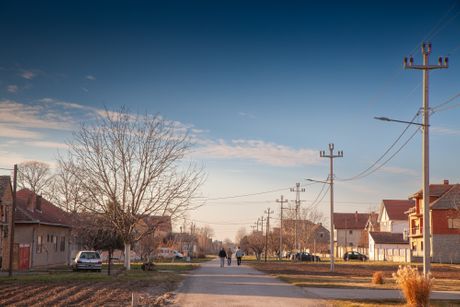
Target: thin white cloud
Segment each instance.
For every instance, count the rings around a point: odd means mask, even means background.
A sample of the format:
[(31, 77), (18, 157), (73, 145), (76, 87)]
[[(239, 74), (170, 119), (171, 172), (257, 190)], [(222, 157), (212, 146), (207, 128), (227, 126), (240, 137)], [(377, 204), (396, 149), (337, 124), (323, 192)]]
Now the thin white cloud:
[(83, 90), (81, 91), (88, 92), (90, 91), (86, 88), (84, 87), (80, 88)]
[(58, 149), (68, 149), (68, 145), (64, 143), (55, 142), (49, 141), (33, 141), (29, 142), (24, 143), (29, 146), (45, 148)]
[(36, 72), (35, 72), (31, 70), (23, 70), (20, 74), (21, 77), (25, 79), (30, 80), (37, 76)]
[(215, 142), (211, 141), (201, 142), (206, 144), (198, 149), (194, 152), (194, 156), (204, 158), (231, 159), (245, 159), (255, 161), (259, 163), (273, 166), (288, 167), (303, 165), (319, 164), (319, 156), (317, 150), (307, 149), (296, 149), (286, 146), (258, 140), (246, 140), (240, 139), (229, 142), (222, 140)]
[(405, 175), (412, 176), (416, 176), (418, 175), (416, 171), (412, 169), (405, 168), (399, 167), (388, 167), (386, 166), (381, 168), (381, 171), (392, 174)]
[(27, 130), (12, 126), (2, 123), (0, 123), (0, 137), (15, 139), (39, 139), (43, 136), (41, 133), (34, 131)]
[(251, 119), (255, 119), (256, 117), (256, 116), (250, 113), (243, 112), (239, 112), (238, 114), (239, 116)]
[(460, 135), (460, 130), (456, 129), (449, 128), (443, 127), (431, 127), (431, 129), (430, 129), (433, 134), (440, 135)]
[(88, 75), (85, 77), (87, 80), (91, 80), (92, 81), (96, 80), (96, 77), (92, 75)]
[(18, 86), (16, 85), (8, 85), (7, 87), (7, 91), (10, 93), (17, 93), (18, 90)]

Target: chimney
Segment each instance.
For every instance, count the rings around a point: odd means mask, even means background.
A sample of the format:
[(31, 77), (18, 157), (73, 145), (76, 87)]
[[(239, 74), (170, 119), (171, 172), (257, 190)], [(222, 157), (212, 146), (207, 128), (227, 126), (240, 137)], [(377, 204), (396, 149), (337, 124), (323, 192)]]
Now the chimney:
[(445, 179), (444, 179), (443, 183), (446, 185), (449, 185), (449, 180)]
[(34, 210), (34, 205), (32, 200), (32, 196), (30, 194), (27, 198), (27, 203), (26, 201), (27, 206), (27, 210), (33, 212)]
[(41, 202), (42, 196), (38, 195), (36, 195), (35, 204), (35, 208), (37, 211), (41, 211)]
[(358, 211), (356, 211), (355, 214), (355, 220), (357, 224), (358, 221)]

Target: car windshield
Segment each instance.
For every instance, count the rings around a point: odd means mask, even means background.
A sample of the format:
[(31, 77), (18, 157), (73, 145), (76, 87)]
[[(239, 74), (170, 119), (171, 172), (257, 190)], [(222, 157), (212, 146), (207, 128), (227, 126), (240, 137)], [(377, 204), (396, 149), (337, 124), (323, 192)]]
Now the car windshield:
[(94, 252), (83, 252), (82, 254), (81, 252), (80, 259), (100, 259), (100, 255), (98, 253)]

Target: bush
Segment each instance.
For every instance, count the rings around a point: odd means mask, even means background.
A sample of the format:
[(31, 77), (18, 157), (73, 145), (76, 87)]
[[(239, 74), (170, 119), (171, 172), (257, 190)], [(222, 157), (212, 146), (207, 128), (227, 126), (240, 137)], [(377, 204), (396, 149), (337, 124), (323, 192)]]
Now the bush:
[(374, 272), (372, 278), (372, 284), (382, 284), (384, 283), (383, 272), (381, 271), (376, 271), (378, 272)]
[(416, 267), (406, 266), (399, 266), (397, 273), (392, 273), (405, 298), (408, 306), (413, 306), (420, 307), (429, 306), (429, 300), (432, 288), (433, 283), (433, 279), (431, 275), (425, 276), (419, 273)]

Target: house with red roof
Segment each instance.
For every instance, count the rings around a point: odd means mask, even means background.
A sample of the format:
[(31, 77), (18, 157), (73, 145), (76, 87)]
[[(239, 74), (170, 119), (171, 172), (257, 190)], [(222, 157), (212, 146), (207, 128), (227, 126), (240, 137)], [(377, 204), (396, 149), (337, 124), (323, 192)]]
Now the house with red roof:
[[(443, 262), (460, 263), (460, 184), (450, 184), (448, 180), (444, 180), (443, 184), (430, 184), (430, 215), (431, 249), (430, 253), (433, 262)], [(408, 211), (409, 215), (409, 230), (410, 244), (413, 260), (420, 260), (423, 256), (423, 192), (421, 190), (410, 196), (415, 202), (415, 206)]]
[(408, 235), (409, 224), (407, 211), (415, 205), (414, 200), (405, 200), (383, 199), (380, 206), (378, 219), (379, 231), (370, 231), (368, 239), (369, 247), (369, 260), (404, 262), (410, 262), (410, 255)]
[(337, 257), (342, 257), (345, 252), (351, 250), (359, 251), (367, 254), (368, 245), (367, 244), (367, 235), (366, 226), (371, 216), (376, 215), (375, 213), (359, 213), (357, 211), (354, 213), (334, 213), (334, 231), (335, 253)]
[[(71, 220), (68, 214), (45, 199), (31, 191), (27, 189), (22, 189), (16, 193), (16, 209), (14, 213), (15, 224), (14, 237), (14, 250), (13, 269), (26, 270), (36, 268), (44, 268), (63, 265), (69, 265), (71, 258), (70, 250), (71, 240)], [(2, 250), (4, 259), (9, 252), (9, 247)], [(8, 265), (3, 265), (2, 270), (8, 270)]]

